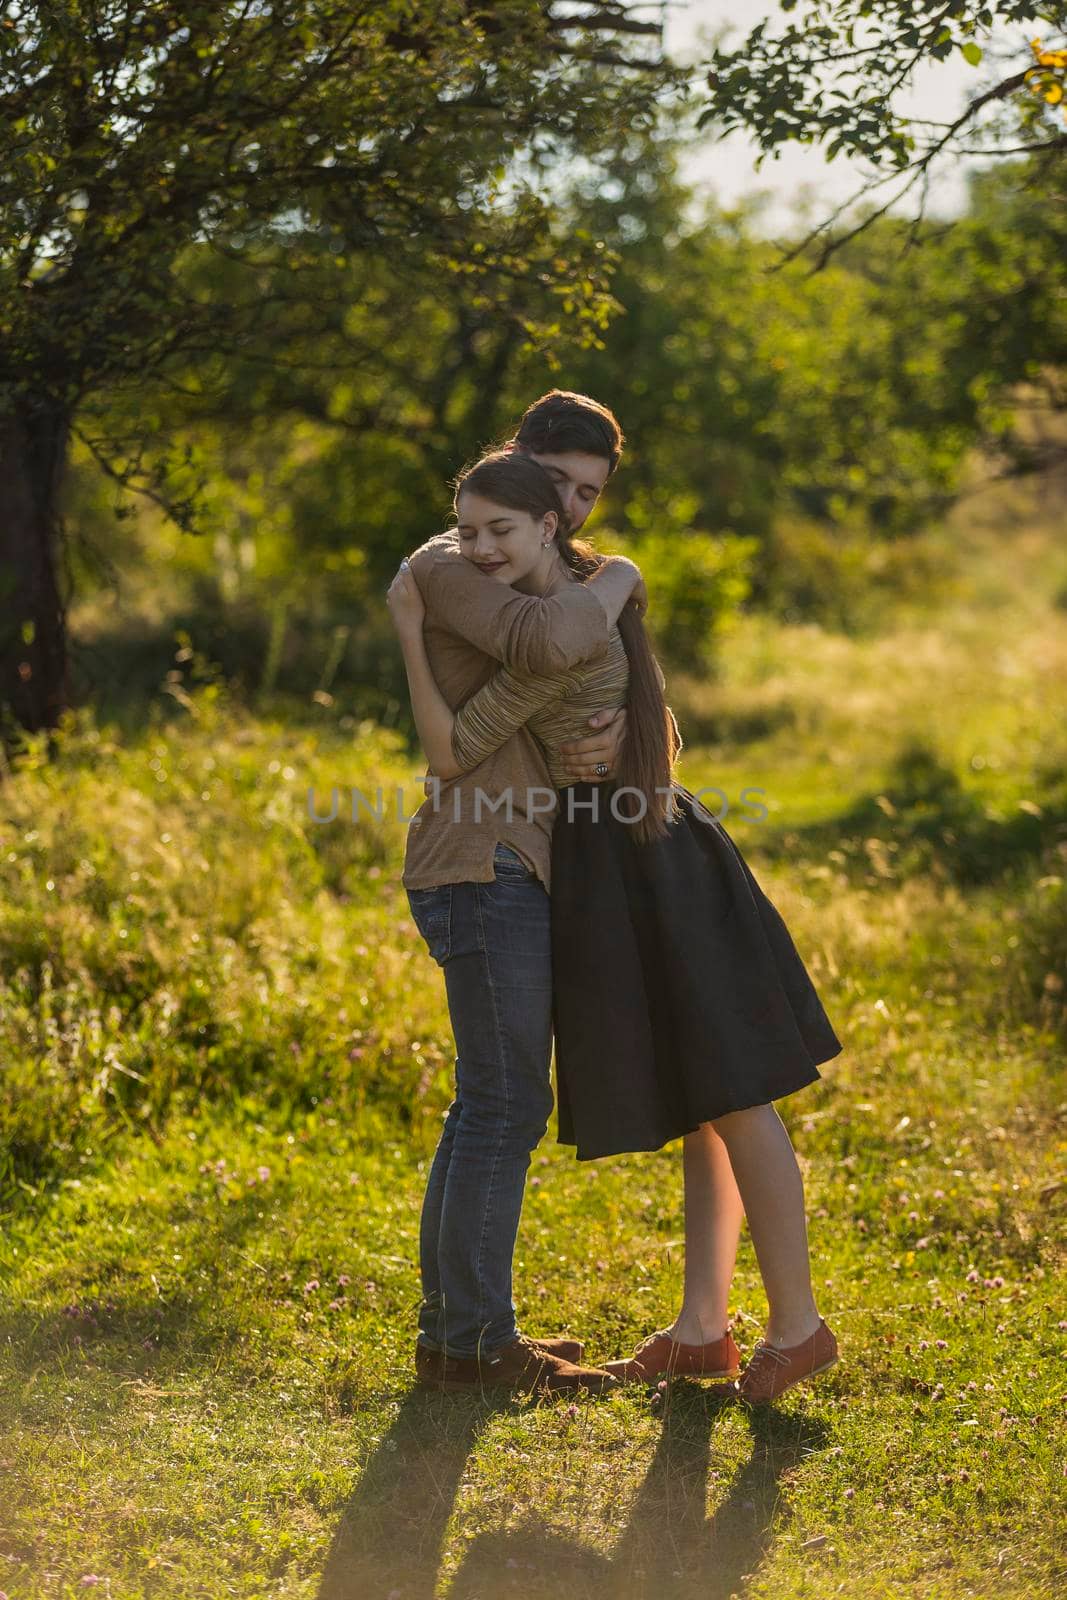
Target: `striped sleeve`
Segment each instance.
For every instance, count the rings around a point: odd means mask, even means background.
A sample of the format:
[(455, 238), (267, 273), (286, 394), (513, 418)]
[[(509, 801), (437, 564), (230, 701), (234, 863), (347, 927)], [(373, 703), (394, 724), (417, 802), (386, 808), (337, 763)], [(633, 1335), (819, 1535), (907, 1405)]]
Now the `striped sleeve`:
[(473, 694), (455, 715), (452, 734), (452, 749), (457, 763), (463, 771), (469, 771), (493, 753), (539, 709), (581, 688), (583, 676), (576, 670), (548, 675), (520, 674), (504, 668), (497, 671), (484, 686)]

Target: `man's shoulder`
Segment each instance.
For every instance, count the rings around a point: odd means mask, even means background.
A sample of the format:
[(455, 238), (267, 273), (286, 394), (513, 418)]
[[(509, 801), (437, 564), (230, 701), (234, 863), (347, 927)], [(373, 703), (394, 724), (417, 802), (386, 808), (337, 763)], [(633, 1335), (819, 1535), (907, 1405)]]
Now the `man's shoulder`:
[(417, 571), (428, 568), (438, 562), (463, 558), (460, 551), (458, 535), (455, 530), (449, 529), (434, 536), (412, 551), (408, 558), (410, 566)]

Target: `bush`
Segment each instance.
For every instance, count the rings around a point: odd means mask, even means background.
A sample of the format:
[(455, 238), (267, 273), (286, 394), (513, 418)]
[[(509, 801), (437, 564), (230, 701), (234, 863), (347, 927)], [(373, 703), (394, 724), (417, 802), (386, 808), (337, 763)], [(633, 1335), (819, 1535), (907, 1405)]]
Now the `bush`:
[(796, 519), (777, 522), (763, 552), (753, 590), (753, 602), (787, 622), (817, 622), (824, 627), (855, 635), (879, 630), (891, 603), (910, 602), (925, 606), (943, 600), (951, 589), (956, 566), (948, 548), (935, 539), (919, 537), (889, 541), (864, 531), (811, 520)]
[[(165, 726), (156, 711), (144, 737), (125, 741), (112, 726), (101, 729), (88, 709), (68, 714), (52, 737), (27, 735), (0, 798), (0, 1201), (21, 1181), (35, 1182), (89, 1154), (122, 1125), (156, 1129), (173, 1108), (248, 1094), (282, 1108), (334, 1093), (356, 1111), (366, 1098), (412, 1109), (420, 1068), (405, 1041), (419, 1002), (408, 992), (402, 925), (409, 925), (397, 870), (405, 829), (391, 802), (399, 785), (409, 814), (422, 797), (398, 735), (370, 724), (327, 723), (314, 733), (253, 720), (234, 708), (218, 683), (190, 690), (175, 684), (185, 715)], [(352, 788), (371, 799), (382, 786), (385, 817), (348, 816)], [(390, 983), (398, 1004), (384, 1024), (374, 1013), (375, 978)], [(309, 816), (309, 789), (318, 814), (328, 817), (336, 785), (340, 820), (323, 826)]]
[(641, 568), (649, 595), (648, 627), (663, 663), (689, 671), (710, 671), (715, 667), (719, 642), (727, 635), (751, 589), (750, 571), (760, 543), (756, 537), (706, 533), (650, 531), (627, 541), (626, 552)]

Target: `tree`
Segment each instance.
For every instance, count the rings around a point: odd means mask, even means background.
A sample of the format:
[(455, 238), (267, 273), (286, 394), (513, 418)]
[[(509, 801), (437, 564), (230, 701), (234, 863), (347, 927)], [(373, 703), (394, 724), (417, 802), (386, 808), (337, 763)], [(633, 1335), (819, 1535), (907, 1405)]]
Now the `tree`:
[[(842, 152), (869, 163), (872, 171), (858, 192), (789, 251), (790, 258), (804, 251), (816, 237), (825, 239), (815, 265), (823, 266), (835, 249), (917, 189), (916, 221), (923, 216), (927, 182), (937, 162), (969, 155), (1034, 157), (1027, 170), (1029, 182), (1061, 182), (1067, 146), (1067, 5), (1061, 0), (926, 0), (781, 0), (781, 10), (797, 17), (775, 29), (765, 20), (752, 29), (740, 47), (714, 51), (707, 78), (710, 94), (697, 125), (715, 124), (724, 133), (743, 127), (757, 140), (763, 158), (790, 142), (821, 144), (829, 162)], [(946, 59), (957, 52), (974, 68), (993, 65), (960, 112), (942, 121), (927, 121), (902, 112), (899, 100), (921, 66)], [(1006, 26), (1019, 27), (1018, 51), (988, 51), (990, 36)], [(859, 201), (878, 197), (849, 228), (835, 235), (833, 225)], [(1023, 25), (1053, 35), (1027, 39)]]
[[(550, 335), (602, 322), (610, 309), (609, 266), (590, 238), (563, 257), (543, 250), (546, 203), (524, 175), (561, 152), (599, 148), (652, 111), (673, 74), (658, 54), (659, 28), (620, 0), (581, 10), (549, 0), (445, 0), (431, 7), (404, 0), (190, 0), (180, 7), (130, 0), (14, 1), (0, 15), (0, 472), (9, 489), (8, 513), (0, 528), (0, 707), (27, 729), (54, 726), (68, 699), (64, 605), (57, 576), (56, 499), (72, 431), (79, 431), (106, 471), (157, 496), (180, 518), (190, 507), (164, 451), (151, 450), (149, 394), (222, 351), (268, 354), (298, 367), (301, 345), (341, 316), (348, 260), (369, 257), (401, 275), (415, 266), (464, 277), (473, 295), (520, 281), (552, 308), (540, 321), (515, 310), (523, 331)], [(209, 253), (230, 263), (226, 294), (198, 292), (195, 262)], [(92, 428), (81, 426), (94, 398), (104, 393), (126, 403), (99, 409)], [(125, 424), (117, 437), (105, 423), (118, 415)]]
[[(905, 250), (904, 240), (936, 232), (895, 217), (880, 218), (814, 275), (800, 259), (784, 266), (778, 247), (748, 229), (743, 214), (696, 207), (676, 171), (683, 135), (661, 124), (653, 133), (630, 140), (577, 189), (570, 203), (572, 223), (605, 240), (620, 256), (612, 288), (626, 310), (613, 321), (607, 347), (572, 352), (567, 364), (566, 384), (611, 400), (630, 439), (626, 469), (610, 483), (603, 513), (620, 532), (725, 530), (766, 541), (778, 522), (798, 518), (895, 537), (924, 526), (954, 499), (967, 455), (977, 445), (1003, 469), (1034, 462), (1013, 423), (1019, 385), (1049, 408), (1067, 403), (1059, 373), (1067, 366), (1067, 319), (1061, 279), (1067, 252), (1067, 216), (1018, 183), (1015, 162), (1004, 162), (971, 183), (971, 204), (936, 248)], [(549, 375), (533, 356), (514, 363), (503, 415), (513, 414)]]

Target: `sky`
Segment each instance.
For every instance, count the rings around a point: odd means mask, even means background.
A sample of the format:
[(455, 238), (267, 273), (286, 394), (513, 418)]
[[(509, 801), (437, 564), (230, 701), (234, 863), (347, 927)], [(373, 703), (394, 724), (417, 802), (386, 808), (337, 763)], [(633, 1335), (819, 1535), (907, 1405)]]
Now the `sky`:
[[(768, 192), (768, 203), (759, 220), (759, 229), (770, 234), (787, 231), (798, 201), (807, 195), (820, 218), (828, 208), (846, 199), (863, 181), (864, 172), (841, 156), (829, 165), (818, 148), (789, 145), (777, 160), (768, 157), (759, 173), (753, 168), (758, 147), (743, 135), (733, 134), (723, 141), (699, 140), (684, 167), (684, 177), (715, 194), (721, 204), (729, 207), (760, 189)], [(762, 18), (781, 18), (779, 7), (756, 0), (672, 0), (665, 8), (667, 53), (682, 61), (700, 59), (700, 36), (730, 25), (731, 33), (724, 43), (738, 43)], [(928, 64), (900, 105), (911, 114), (945, 121), (982, 87), (982, 71), (967, 64), (958, 53), (945, 62)], [(927, 212), (951, 215), (966, 203), (966, 162), (948, 162), (932, 184)], [(992, 44), (1025, 43), (1027, 32), (1023, 28), (993, 33)]]

